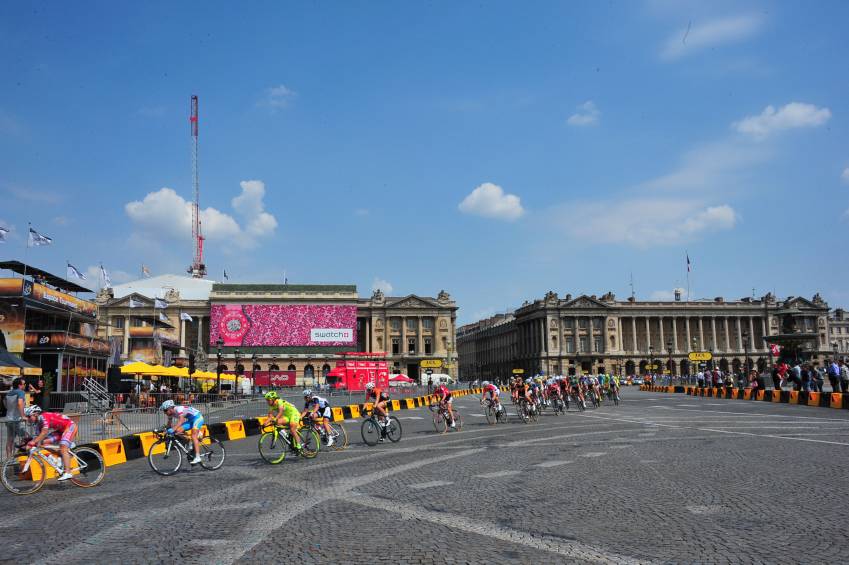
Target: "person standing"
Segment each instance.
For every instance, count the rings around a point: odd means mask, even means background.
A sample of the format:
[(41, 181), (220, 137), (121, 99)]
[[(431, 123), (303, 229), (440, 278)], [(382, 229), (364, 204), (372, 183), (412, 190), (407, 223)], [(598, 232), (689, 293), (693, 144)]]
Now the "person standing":
[(839, 362), (840, 376), (843, 393), (849, 393), (849, 367), (846, 363), (842, 358)]
[(777, 367), (773, 367), (771, 371), (771, 375), (773, 383), (773, 389), (781, 391), (781, 378), (779, 374), (779, 371)]
[(834, 360), (830, 360), (827, 364), (827, 373), (833, 392), (841, 392), (842, 390), (840, 373), (840, 369), (837, 364)]
[(13, 455), (15, 450), (15, 444), (19, 436), (21, 429), (21, 423), (24, 413), (26, 396), (24, 391), (25, 379), (18, 377), (13, 381), (11, 390), (7, 392), (5, 397), (6, 417), (6, 444), (5, 449), (6, 457)]
[(809, 365), (809, 369), (813, 380), (814, 387), (817, 392), (823, 392), (824, 380), (824, 374), (825, 372), (822, 368)]
[(43, 379), (39, 378), (35, 385), (31, 384), (28, 385), (28, 391), (31, 395), (32, 403), (39, 406), (43, 409), (45, 408), (44, 404), (45, 404), (44, 398), (45, 394), (45, 384)]

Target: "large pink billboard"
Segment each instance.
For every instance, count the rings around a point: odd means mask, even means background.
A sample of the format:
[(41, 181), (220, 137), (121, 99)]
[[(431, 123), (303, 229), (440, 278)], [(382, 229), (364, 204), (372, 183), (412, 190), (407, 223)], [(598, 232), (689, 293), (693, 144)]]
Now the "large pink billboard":
[(357, 307), (353, 305), (274, 305), (251, 304), (238, 305), (212, 305), (210, 323), (210, 342), (212, 346), (219, 338), (223, 339), (225, 346), (268, 346), (279, 347), (302, 346), (354, 346), (356, 342), (356, 321)]

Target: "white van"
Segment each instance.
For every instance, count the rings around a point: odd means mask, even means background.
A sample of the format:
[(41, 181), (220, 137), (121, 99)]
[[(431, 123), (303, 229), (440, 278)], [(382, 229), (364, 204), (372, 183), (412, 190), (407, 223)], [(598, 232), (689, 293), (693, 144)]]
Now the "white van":
[(420, 378), (422, 386), (427, 386), (430, 378), (435, 385), (444, 383), (450, 385), (454, 384), (454, 379), (447, 374), (437, 373), (431, 374), (433, 375), (422, 374)]

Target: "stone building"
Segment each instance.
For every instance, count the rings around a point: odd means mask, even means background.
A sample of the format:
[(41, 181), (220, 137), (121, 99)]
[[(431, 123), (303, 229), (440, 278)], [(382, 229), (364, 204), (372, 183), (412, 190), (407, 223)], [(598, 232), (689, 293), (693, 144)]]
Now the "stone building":
[(849, 358), (849, 317), (844, 309), (839, 308), (832, 311), (828, 321), (829, 333), (829, 342), (832, 350), (838, 358)]
[[(689, 374), (696, 371), (687, 357), (690, 352), (712, 352), (712, 364), (723, 370), (739, 370), (747, 360), (753, 366), (765, 367), (770, 361), (769, 339), (790, 335), (816, 360), (821, 361), (829, 352), (827, 329), (829, 306), (817, 295), (810, 300), (794, 296), (778, 302), (770, 293), (759, 299), (747, 298), (731, 301), (719, 297), (712, 300), (685, 301), (657, 301), (617, 300), (611, 292), (601, 296), (561, 297), (550, 291), (543, 299), (527, 302), (514, 312), (513, 319), (461, 327), (457, 333), (462, 377), (507, 378), (510, 367), (524, 370), (528, 373), (563, 374), (611, 372), (624, 375), (644, 373), (651, 364), (675, 374)], [(493, 353), (491, 343), (497, 335), (509, 350)]]

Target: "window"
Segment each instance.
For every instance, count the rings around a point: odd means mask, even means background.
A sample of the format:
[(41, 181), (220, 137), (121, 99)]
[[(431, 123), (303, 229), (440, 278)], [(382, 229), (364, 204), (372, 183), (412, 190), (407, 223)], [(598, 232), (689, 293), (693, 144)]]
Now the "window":
[(392, 331), (400, 331), (401, 327), (401, 319), (396, 317), (392, 317), (390, 321)]
[(565, 341), (565, 349), (567, 353), (573, 353), (574, 351), (574, 343), (572, 338), (566, 338)]
[(427, 355), (431, 355), (432, 353), (432, 342), (431, 338), (425, 338), (424, 341), (424, 354)]
[(287, 368), (288, 371), (296, 371), (296, 366), (293, 364), (289, 364)]
[(121, 329), (122, 328), (124, 328), (124, 321), (125, 321), (124, 317), (120, 316), (114, 316), (113, 319), (112, 323), (113, 327)]
[(602, 320), (598, 318), (594, 318), (593, 320), (592, 318), (592, 328), (595, 329), (601, 329), (602, 325), (602, 323), (601, 325)]
[(572, 323), (574, 322), (572, 318), (564, 318), (563, 321), (563, 327), (568, 329), (572, 329), (574, 324)]
[(603, 339), (599, 336), (594, 338), (594, 351), (597, 352), (601, 352), (603, 347), (602, 340)]
[(434, 322), (432, 318), (424, 318), (422, 319), (423, 327), (425, 330), (432, 330), (433, 328), (433, 322)]
[(588, 342), (588, 337), (586, 336), (581, 336), (580, 339), (580, 351), (583, 352), (587, 352), (589, 351)]
[(415, 331), (417, 330), (417, 326), (418, 320), (417, 318), (407, 318), (406, 320), (407, 330), (410, 331)]
[(411, 354), (415, 354), (416, 352), (416, 339), (414, 338), (409, 338), (408, 341), (408, 353)]
[(586, 318), (580, 318), (579, 321), (579, 328), (582, 329), (586, 329), (588, 324), (586, 323), (588, 322)]
[(401, 353), (400, 348), (400, 338), (392, 338), (392, 353), (393, 355), (397, 355)]

